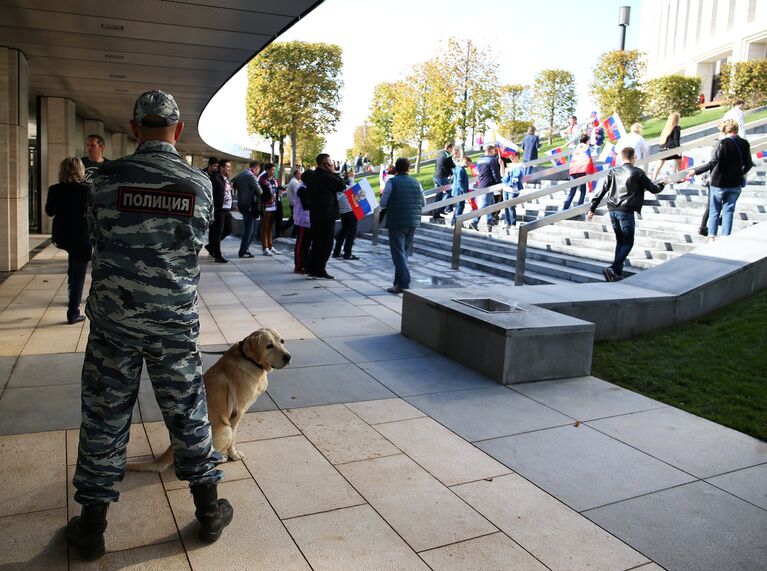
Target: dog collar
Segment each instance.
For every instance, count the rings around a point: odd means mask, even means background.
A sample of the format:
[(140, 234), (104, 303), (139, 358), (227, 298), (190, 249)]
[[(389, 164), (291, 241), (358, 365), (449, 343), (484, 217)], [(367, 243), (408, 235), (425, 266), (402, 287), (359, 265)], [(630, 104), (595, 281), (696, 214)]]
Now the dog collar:
[(248, 355), (245, 352), (243, 348), (244, 342), (244, 340), (241, 340), (238, 346), (240, 351), (245, 358), (245, 359), (249, 361), (261, 369), (264, 369), (264, 367)]

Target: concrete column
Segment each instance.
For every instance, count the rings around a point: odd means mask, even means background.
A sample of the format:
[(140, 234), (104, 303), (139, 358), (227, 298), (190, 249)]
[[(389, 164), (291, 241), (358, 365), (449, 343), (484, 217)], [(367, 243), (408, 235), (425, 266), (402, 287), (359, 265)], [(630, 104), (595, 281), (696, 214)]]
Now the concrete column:
[(108, 159), (113, 160), (114, 156), (112, 144), (112, 137), (113, 133), (106, 129), (103, 136), (105, 140), (104, 151), (104, 156)]
[(128, 139), (127, 134), (116, 132), (111, 134), (111, 154), (108, 158), (112, 159), (112, 160), (120, 158), (128, 154), (127, 151)]
[[(74, 101), (66, 98), (49, 97), (41, 96), (39, 102), (39, 128), (38, 132), (40, 153), (40, 175), (41, 205), (45, 204), (49, 187), (58, 182), (58, 172), (61, 161), (68, 156), (76, 156), (76, 109)], [(45, 234), (51, 231), (51, 219), (43, 214), (42, 219), (42, 230)]]
[(10, 48), (0, 47), (0, 271), (18, 270), (29, 261), (29, 234), (28, 145), (28, 114), (29, 106), (27, 61), (24, 53)]

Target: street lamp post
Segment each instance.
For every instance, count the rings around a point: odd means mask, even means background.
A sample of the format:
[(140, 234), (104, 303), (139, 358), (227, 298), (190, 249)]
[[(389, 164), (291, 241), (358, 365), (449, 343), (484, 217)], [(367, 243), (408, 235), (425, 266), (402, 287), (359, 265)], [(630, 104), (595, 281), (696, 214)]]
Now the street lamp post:
[(621, 6), (619, 9), (619, 27), (621, 28), (620, 45), (620, 49), (621, 51), (625, 50), (626, 29), (630, 23), (630, 6)]

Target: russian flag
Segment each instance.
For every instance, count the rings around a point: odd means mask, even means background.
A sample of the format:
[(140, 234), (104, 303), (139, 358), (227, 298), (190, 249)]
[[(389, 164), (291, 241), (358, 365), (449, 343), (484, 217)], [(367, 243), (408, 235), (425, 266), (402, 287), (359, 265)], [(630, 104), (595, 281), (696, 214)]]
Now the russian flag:
[[(596, 189), (598, 185), (604, 182), (604, 179), (599, 179), (588, 182), (588, 192), (591, 193)], [(606, 164), (595, 164), (595, 172), (600, 172), (610, 167)]]
[(594, 127), (598, 126), (599, 124), (598, 114), (597, 111), (592, 111), (590, 116), (589, 121)]
[(469, 168), (470, 168), (471, 176), (474, 177), (478, 177), (479, 173), (478, 168), (476, 162), (471, 164)]
[(563, 165), (567, 162), (567, 158), (563, 157), (555, 158), (555, 155), (562, 153), (563, 149), (560, 147), (549, 150), (545, 153), (553, 158), (551, 161), (554, 167)]
[(759, 151), (755, 153), (756, 158), (762, 159), (763, 158), (767, 158), (767, 151), (762, 150), (764, 151)]
[(371, 213), (378, 205), (377, 199), (367, 179), (362, 179), (351, 187), (347, 188), (344, 192), (355, 216), (359, 220)]
[[(686, 170), (692, 168), (694, 165), (694, 160), (692, 157), (683, 154), (681, 161), (681, 170)], [(689, 181), (694, 181), (695, 179), (694, 173), (691, 172), (686, 176), (684, 180)]]
[(498, 136), (496, 140), (496, 146), (499, 150), (499, 154), (504, 158), (509, 158), (513, 156), (517, 156), (519, 153), (519, 147), (512, 142), (502, 137)]
[(606, 143), (603, 149), (598, 158), (599, 162), (606, 164), (610, 166), (614, 166), (616, 157), (615, 145), (610, 143)]
[(602, 124), (609, 139), (613, 143), (619, 140), (626, 132), (621, 120), (617, 113), (615, 113), (604, 120)]

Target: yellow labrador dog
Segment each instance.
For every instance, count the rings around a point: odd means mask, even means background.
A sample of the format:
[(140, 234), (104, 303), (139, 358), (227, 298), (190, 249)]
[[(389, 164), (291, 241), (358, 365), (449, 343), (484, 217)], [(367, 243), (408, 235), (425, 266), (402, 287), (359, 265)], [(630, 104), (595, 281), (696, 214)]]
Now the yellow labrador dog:
[[(211, 424), (214, 448), (220, 453), (225, 460), (234, 461), (239, 460), (244, 456), (236, 450), (236, 437), (237, 427), (242, 417), (268, 386), (267, 373), (276, 368), (283, 368), (290, 362), (291, 356), (284, 346), (284, 340), (276, 330), (267, 328), (257, 330), (237, 344), (231, 346), (215, 364), (204, 373), (204, 380), (207, 397), (209, 419)], [(173, 465), (173, 450), (170, 446), (163, 454), (153, 461), (141, 463), (129, 463), (126, 468), (133, 471), (161, 472)]]

